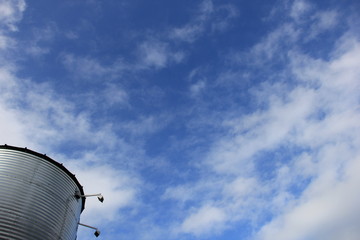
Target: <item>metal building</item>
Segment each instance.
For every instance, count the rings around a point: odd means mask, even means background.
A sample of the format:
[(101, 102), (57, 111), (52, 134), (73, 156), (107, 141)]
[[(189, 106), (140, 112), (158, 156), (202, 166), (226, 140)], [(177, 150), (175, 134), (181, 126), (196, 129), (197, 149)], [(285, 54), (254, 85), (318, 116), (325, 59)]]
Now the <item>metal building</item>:
[(63, 165), (44, 155), (25, 148), (20, 148), (1, 144), (0, 149), (0, 239), (23, 240), (75, 240), (81, 212), (83, 211), (85, 204), (85, 197), (79, 197), (79, 195), (84, 195), (83, 188), (73, 174), (68, 171)]

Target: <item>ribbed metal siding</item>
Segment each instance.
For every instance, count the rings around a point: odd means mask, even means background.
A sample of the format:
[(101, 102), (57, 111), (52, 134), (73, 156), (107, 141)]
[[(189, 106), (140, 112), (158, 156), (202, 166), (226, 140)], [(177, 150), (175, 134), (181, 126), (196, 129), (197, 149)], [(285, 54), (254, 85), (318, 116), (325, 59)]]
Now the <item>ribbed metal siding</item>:
[(4, 148), (0, 148), (0, 239), (25, 240), (55, 240), (59, 239), (66, 240), (72, 240), (76, 239), (77, 227), (84, 202), (80, 199), (76, 199), (74, 196), (75, 191), (83, 192), (81, 186), (70, 176), (68, 171), (66, 171), (47, 159), (27, 152)]

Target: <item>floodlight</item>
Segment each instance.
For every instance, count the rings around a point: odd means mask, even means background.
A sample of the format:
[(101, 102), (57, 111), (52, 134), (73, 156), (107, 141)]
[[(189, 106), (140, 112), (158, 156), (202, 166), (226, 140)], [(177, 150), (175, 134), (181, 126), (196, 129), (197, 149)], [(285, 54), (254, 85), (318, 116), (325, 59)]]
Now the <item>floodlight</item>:
[(80, 225), (88, 228), (95, 229), (96, 230), (94, 234), (97, 238), (100, 234), (100, 232), (96, 227), (92, 227), (92, 226), (80, 223), (77, 223)]
[(104, 200), (104, 198), (101, 194), (99, 197), (98, 195), (98, 200), (101, 202), (105, 201)]
[(104, 198), (101, 193), (99, 194), (82, 195), (80, 195), (77, 191), (75, 194), (75, 197), (79, 199), (80, 198), (84, 197), (84, 198), (88, 197), (97, 196), (99, 201), (102, 202), (104, 201)]

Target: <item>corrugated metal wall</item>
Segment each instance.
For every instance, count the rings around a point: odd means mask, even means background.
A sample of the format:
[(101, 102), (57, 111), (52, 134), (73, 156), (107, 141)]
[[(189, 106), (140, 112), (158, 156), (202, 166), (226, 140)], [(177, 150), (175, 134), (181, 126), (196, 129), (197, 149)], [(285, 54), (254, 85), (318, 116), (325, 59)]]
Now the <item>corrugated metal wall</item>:
[(59, 239), (68, 240), (75, 240), (79, 219), (85, 203), (85, 199), (77, 199), (74, 195), (76, 190), (83, 195), (83, 189), (74, 176), (60, 164), (45, 156), (30, 150), (8, 146), (0, 146), (0, 239), (43, 240), (55, 240)]

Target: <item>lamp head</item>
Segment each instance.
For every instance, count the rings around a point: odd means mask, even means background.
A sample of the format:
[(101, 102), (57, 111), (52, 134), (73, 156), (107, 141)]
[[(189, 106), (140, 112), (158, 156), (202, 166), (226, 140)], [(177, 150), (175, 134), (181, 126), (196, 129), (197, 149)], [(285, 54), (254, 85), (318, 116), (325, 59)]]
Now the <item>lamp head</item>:
[(97, 238), (100, 234), (100, 231), (98, 230), (97, 231), (96, 230), (94, 234)]
[(98, 200), (101, 202), (105, 201), (104, 200), (104, 198), (101, 194), (99, 197), (98, 195)]

